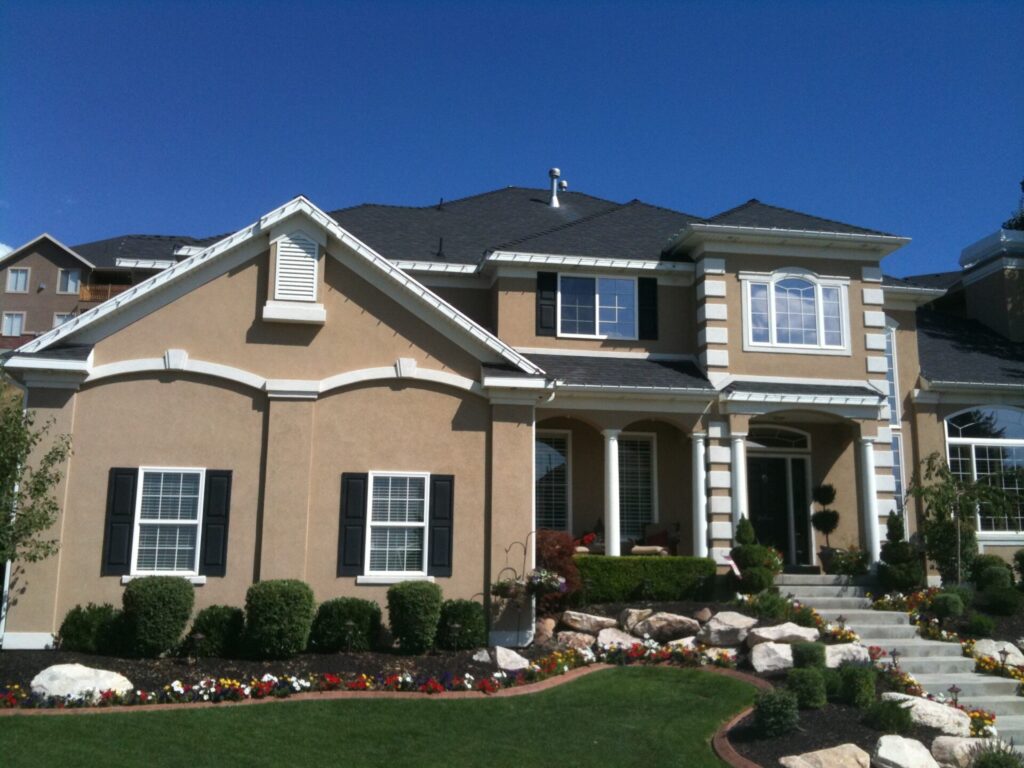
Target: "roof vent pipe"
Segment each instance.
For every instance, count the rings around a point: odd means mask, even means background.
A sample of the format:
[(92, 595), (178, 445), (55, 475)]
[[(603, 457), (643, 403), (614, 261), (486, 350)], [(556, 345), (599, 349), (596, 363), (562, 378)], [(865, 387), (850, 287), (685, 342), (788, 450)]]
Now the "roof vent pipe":
[(556, 167), (549, 170), (549, 177), (551, 181), (551, 195), (549, 203), (550, 207), (556, 208), (560, 207), (558, 196), (559, 190), (564, 191), (569, 187), (567, 181), (558, 181), (561, 174), (560, 169)]

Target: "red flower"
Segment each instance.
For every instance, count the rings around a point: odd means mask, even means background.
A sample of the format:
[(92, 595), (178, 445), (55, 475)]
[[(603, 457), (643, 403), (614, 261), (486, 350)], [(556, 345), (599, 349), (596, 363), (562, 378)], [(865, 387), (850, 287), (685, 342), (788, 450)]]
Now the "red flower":
[(431, 678), (419, 687), (419, 691), (430, 694), (442, 693), (446, 690), (440, 683), (433, 678)]

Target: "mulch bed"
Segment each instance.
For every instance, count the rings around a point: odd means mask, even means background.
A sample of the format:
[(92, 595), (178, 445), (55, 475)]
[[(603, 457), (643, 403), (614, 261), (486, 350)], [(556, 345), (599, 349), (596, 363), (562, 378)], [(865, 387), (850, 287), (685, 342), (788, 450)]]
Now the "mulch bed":
[[(732, 746), (740, 755), (762, 766), (777, 766), (780, 757), (825, 749), (847, 743), (856, 744), (870, 754), (883, 734), (861, 723), (862, 711), (851, 706), (836, 704), (829, 704), (819, 710), (801, 710), (799, 728), (787, 735), (770, 739), (760, 739), (753, 730), (753, 713), (743, 720), (729, 732), (728, 737)], [(939, 732), (933, 729), (915, 726), (905, 737), (920, 741), (928, 747)]]
[(1024, 612), (1019, 612), (1011, 616), (997, 616), (989, 614), (995, 623), (995, 630), (992, 635), (992, 639), (1007, 641), (1015, 644), (1022, 638), (1024, 638)]

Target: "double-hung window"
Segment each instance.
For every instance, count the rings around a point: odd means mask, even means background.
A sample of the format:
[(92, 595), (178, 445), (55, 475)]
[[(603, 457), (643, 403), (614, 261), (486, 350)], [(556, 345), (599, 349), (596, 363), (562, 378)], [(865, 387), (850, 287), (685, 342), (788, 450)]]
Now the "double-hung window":
[(2, 336), (20, 336), (24, 334), (25, 316), (25, 312), (4, 312), (2, 316)]
[(26, 267), (10, 268), (7, 273), (6, 291), (9, 293), (27, 293), (29, 285), (30, 269)]
[(145, 468), (140, 468), (136, 505), (134, 545), (132, 560), (132, 574), (197, 575), (199, 570), (199, 543), (205, 475), (205, 469), (185, 468)]
[(428, 527), (429, 475), (425, 473), (370, 473), (368, 538), (367, 542), (368, 564), (367, 573), (371, 575), (426, 575), (426, 560)]
[(760, 275), (741, 275), (744, 289), (745, 321), (746, 328), (745, 345), (749, 350), (793, 351), (820, 351), (836, 353), (848, 353), (849, 346), (847, 286), (844, 280), (821, 278), (801, 271)]
[(80, 289), (80, 269), (61, 269), (59, 271), (57, 292), (63, 294), (78, 294)]
[(53, 318), (53, 327), (55, 328), (72, 319), (76, 314), (72, 312), (70, 313), (54, 313)]
[(565, 336), (622, 339), (634, 339), (638, 338), (637, 313), (637, 283), (634, 277), (597, 277), (560, 274), (558, 297), (558, 335)]

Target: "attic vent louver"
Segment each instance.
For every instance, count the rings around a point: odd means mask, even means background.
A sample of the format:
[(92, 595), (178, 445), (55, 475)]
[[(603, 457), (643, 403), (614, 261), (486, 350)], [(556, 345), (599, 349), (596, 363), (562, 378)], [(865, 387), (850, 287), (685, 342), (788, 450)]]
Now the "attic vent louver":
[(275, 285), (275, 299), (281, 301), (302, 301), (315, 302), (317, 297), (317, 244), (300, 233), (293, 233), (277, 241)]

